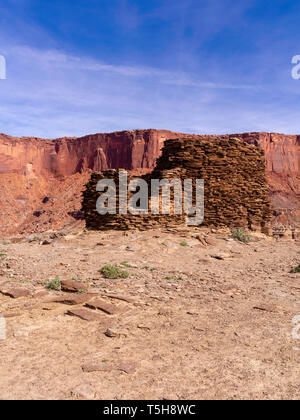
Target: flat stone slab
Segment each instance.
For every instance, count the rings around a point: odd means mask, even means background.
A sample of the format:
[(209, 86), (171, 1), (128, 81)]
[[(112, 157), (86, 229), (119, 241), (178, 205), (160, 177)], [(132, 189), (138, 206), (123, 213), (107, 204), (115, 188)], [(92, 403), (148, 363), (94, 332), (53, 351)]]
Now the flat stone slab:
[(0, 312), (0, 316), (3, 316), (5, 318), (10, 318), (17, 317), (22, 315), (23, 314), (19, 313), (15, 312), (17, 313), (3, 313), (1, 314)]
[(268, 304), (261, 304), (259, 305), (253, 306), (253, 309), (267, 312), (276, 312), (277, 310), (277, 309), (274, 305)]
[(12, 298), (17, 298), (29, 296), (31, 294), (30, 290), (26, 289), (16, 288), (4, 288), (0, 290), (0, 294), (1, 293)]
[(61, 288), (63, 291), (70, 292), (74, 292), (72, 293), (78, 292), (83, 290), (86, 291), (88, 290), (88, 286), (86, 284), (79, 282), (71, 280), (63, 280), (61, 283)]
[(100, 321), (104, 319), (98, 314), (94, 312), (87, 310), (83, 308), (75, 308), (70, 310), (69, 310), (65, 313), (68, 315), (75, 316), (83, 320), (90, 321)]
[(112, 362), (100, 361), (99, 362), (95, 361), (97, 362), (92, 362), (82, 365), (82, 370), (87, 373), (100, 371), (98, 372), (109, 372), (113, 370), (118, 370), (124, 372), (128, 374), (134, 374), (138, 366), (135, 362), (131, 362), (113, 361)]
[(111, 365), (104, 362), (92, 362), (82, 365), (82, 369), (83, 371), (88, 373), (93, 372), (109, 372), (113, 369)]
[(92, 309), (97, 309), (102, 311), (110, 315), (113, 315), (118, 313), (119, 312), (119, 308), (116, 306), (106, 302), (100, 299), (96, 299), (92, 301), (87, 303), (84, 305)]
[(105, 294), (107, 295), (103, 295), (103, 297), (108, 297), (112, 299), (114, 299), (124, 301), (128, 303), (132, 303), (136, 302), (130, 297), (118, 295), (110, 294)]
[(83, 293), (81, 294), (75, 294), (74, 292), (74, 294), (66, 296), (59, 297), (55, 299), (54, 299), (50, 302), (59, 303), (60, 303), (68, 305), (76, 305), (83, 304), (91, 300), (94, 296), (95, 295)]

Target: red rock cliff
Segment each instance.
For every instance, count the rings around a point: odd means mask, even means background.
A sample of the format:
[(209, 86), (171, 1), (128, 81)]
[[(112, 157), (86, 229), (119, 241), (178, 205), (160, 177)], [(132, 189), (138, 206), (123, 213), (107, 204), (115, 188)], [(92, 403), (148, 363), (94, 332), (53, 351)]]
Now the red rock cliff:
[[(89, 170), (97, 171), (102, 169), (121, 168), (143, 172), (153, 168), (165, 140), (179, 137), (191, 137), (190, 134), (175, 133), (167, 130), (155, 130), (151, 129), (89, 135), (79, 138), (42, 139), (34, 138), (15, 138), (0, 133), (0, 192), (1, 196), (0, 211), (1, 222), (0, 233), (11, 233), (42, 230), (64, 226), (72, 217), (67, 213), (80, 207), (80, 191), (87, 178)], [(233, 134), (247, 142), (261, 146), (265, 150), (267, 166), (267, 175), (270, 187), (270, 194), (273, 201), (277, 220), (289, 224), (300, 224), (300, 136), (263, 133)], [(47, 196), (48, 200), (44, 204), (43, 199)], [(214, 136), (206, 136), (213, 140)]]
[(183, 135), (165, 130), (137, 130), (135, 131), (126, 131), (107, 134), (99, 134), (89, 135), (79, 138), (64, 138), (52, 140), (33, 138), (16, 138), (0, 134), (0, 173), (16, 173), (24, 175), (32, 173), (36, 175), (55, 177), (62, 177), (84, 172), (88, 169), (96, 171), (104, 169), (119, 168), (130, 169), (153, 168), (165, 140)]

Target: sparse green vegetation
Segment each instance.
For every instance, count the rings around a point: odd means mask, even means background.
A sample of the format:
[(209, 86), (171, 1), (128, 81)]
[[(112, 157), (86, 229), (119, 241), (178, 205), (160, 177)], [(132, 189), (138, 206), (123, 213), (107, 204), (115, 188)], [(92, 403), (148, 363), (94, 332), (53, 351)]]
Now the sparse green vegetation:
[(241, 242), (245, 243), (249, 243), (251, 238), (249, 234), (243, 229), (233, 229), (231, 232), (232, 238), (233, 238)]
[(86, 290), (82, 289), (81, 289), (76, 292), (79, 294), (86, 293)]
[(4, 240), (3, 240), (2, 243), (2, 245), (7, 245), (11, 242)]
[(121, 265), (128, 268), (132, 268), (132, 265), (129, 263), (125, 261), (121, 262), (120, 265)]
[(290, 273), (300, 273), (300, 263), (298, 266), (290, 270)]
[(148, 270), (149, 270), (149, 266), (144, 266), (143, 269)]
[(113, 279), (124, 278), (128, 278), (130, 275), (128, 271), (122, 270), (116, 265), (113, 265), (107, 264), (98, 271), (105, 277), (103, 278)]
[(45, 284), (48, 289), (53, 290), (61, 290), (61, 281), (57, 275), (56, 278), (52, 280)]
[(188, 243), (184, 241), (179, 244), (184, 247), (188, 246)]
[(26, 283), (30, 280), (26, 279), (21, 279), (20, 282), (22, 283)]

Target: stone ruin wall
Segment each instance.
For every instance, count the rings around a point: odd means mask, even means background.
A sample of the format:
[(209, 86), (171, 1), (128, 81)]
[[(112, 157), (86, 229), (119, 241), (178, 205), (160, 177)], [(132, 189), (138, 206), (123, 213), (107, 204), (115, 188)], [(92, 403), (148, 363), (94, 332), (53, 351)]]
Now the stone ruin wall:
[[(205, 201), (205, 214), (203, 226), (220, 227), (242, 227), (269, 233), (269, 224), (272, 214), (271, 205), (268, 194), (268, 187), (265, 176), (265, 162), (263, 149), (247, 144), (235, 138), (226, 139), (222, 138), (217, 138), (212, 141), (206, 138), (181, 138), (166, 141), (160, 157), (154, 170), (150, 173), (141, 177), (148, 183), (150, 195), (152, 179), (204, 179)], [(97, 182), (101, 179), (106, 178), (114, 179), (118, 190), (119, 169), (93, 173), (83, 193), (82, 209), (84, 213), (87, 228), (96, 230), (113, 229), (138, 229), (142, 230), (160, 227), (174, 227), (185, 224), (186, 215), (159, 215), (145, 214), (135, 215), (129, 214), (99, 215), (96, 210), (96, 203), (100, 193), (96, 191)], [(128, 183), (137, 177), (128, 175)], [(118, 199), (117, 201), (117, 214), (118, 212)]]

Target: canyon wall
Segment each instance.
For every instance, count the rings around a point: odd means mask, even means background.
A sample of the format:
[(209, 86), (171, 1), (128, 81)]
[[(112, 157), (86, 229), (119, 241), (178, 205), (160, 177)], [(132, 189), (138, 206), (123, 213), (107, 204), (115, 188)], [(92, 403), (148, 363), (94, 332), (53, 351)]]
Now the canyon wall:
[(90, 135), (79, 138), (62, 138), (53, 140), (33, 138), (16, 138), (0, 134), (0, 173), (16, 173), (26, 175), (34, 174), (50, 177), (63, 177), (72, 175), (76, 173), (82, 173), (89, 169), (96, 171), (115, 168), (134, 169), (144, 169), (153, 168), (165, 140), (188, 135), (162, 130), (137, 130), (135, 131), (126, 131), (107, 134), (98, 134)]
[[(36, 138), (16, 138), (0, 133), (0, 214), (1, 220), (0, 235), (29, 232), (58, 228), (82, 222), (73, 217), (80, 208), (80, 194), (90, 172), (116, 168), (128, 169), (138, 175), (148, 172), (154, 168), (156, 160), (160, 155), (165, 140), (179, 138), (200, 137), (196, 135), (177, 133), (166, 130), (156, 130), (152, 129), (89, 135), (79, 138), (40, 139)], [(230, 137), (237, 137), (248, 143), (262, 147), (265, 152), (269, 189), (274, 209), (274, 222), (294, 226), (300, 226), (300, 136), (268, 133), (244, 133), (230, 135)], [(203, 136), (213, 141), (217, 136)], [(229, 138), (225, 135), (218, 138)]]

